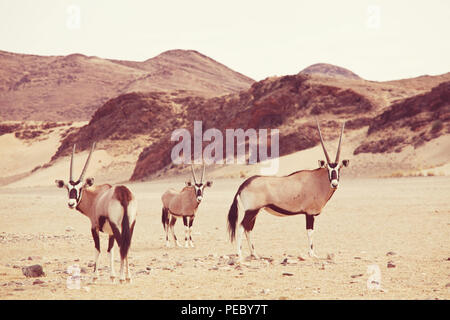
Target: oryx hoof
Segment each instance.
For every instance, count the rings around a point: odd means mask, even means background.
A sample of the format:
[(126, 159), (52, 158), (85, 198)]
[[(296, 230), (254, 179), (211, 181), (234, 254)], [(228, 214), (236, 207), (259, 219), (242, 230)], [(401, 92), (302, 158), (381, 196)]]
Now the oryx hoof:
[(166, 242), (165, 245), (166, 248), (170, 248), (171, 246), (169, 242)]
[(98, 280), (98, 276), (96, 275), (94, 276), (93, 276), (91, 281), (94, 283)]
[(194, 248), (195, 247), (193, 241), (190, 241), (190, 247)]
[(132, 279), (130, 278), (126, 278), (126, 283), (127, 283), (131, 284), (132, 283)]
[(120, 279), (120, 284), (121, 284), (125, 283), (125, 279)]
[(181, 247), (183, 247), (177, 240), (176, 245), (176, 246)]
[(185, 243), (184, 247), (187, 248), (189, 248), (189, 246), (188, 242), (185, 242)]
[(309, 257), (313, 258), (314, 259), (319, 259), (319, 258), (314, 252), (310, 251), (309, 253)]
[(110, 276), (110, 279), (113, 284), (115, 283), (115, 281), (116, 277), (114, 276)]

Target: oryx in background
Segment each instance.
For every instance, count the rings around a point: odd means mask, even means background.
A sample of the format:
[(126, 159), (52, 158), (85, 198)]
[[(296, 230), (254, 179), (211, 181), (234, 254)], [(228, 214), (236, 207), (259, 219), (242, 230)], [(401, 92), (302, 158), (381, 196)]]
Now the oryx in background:
[(319, 168), (312, 170), (304, 170), (295, 172), (287, 176), (280, 177), (270, 176), (252, 176), (242, 183), (238, 189), (228, 213), (228, 228), (231, 240), (234, 241), (238, 227), (237, 242), (238, 259), (242, 261), (241, 252), (242, 235), (245, 233), (252, 256), (257, 257), (255, 249), (250, 238), (250, 233), (253, 229), (257, 215), (261, 209), (275, 215), (284, 217), (301, 214), (306, 214), (306, 226), (309, 244), (309, 255), (315, 257), (312, 237), (315, 217), (319, 215), (326, 204), (337, 189), (342, 166), (348, 167), (349, 160), (344, 160), (339, 164), (341, 145), (345, 122), (342, 126), (335, 162), (331, 161), (325, 147), (318, 121), (316, 119), (321, 144), (327, 161), (319, 160)]
[(135, 224), (137, 212), (137, 203), (134, 196), (128, 188), (122, 185), (114, 186), (107, 184), (97, 186), (93, 186), (94, 182), (94, 178), (88, 178), (83, 181), (95, 144), (94, 142), (81, 174), (78, 180), (73, 180), (73, 160), (75, 152), (75, 144), (73, 147), (70, 164), (70, 178), (68, 184), (61, 180), (55, 180), (58, 187), (67, 189), (69, 198), (68, 205), (70, 209), (76, 209), (90, 219), (91, 223), (91, 231), (95, 246), (94, 280), (98, 279), (98, 260), (100, 252), (100, 247), (99, 230), (109, 235), (108, 253), (110, 260), (110, 276), (113, 283), (115, 279), (113, 249), (115, 239), (120, 249), (121, 262), (120, 269), (120, 282), (130, 282), (131, 278), (128, 265), (128, 253)]
[(203, 182), (205, 177), (205, 164), (203, 164), (202, 173), (200, 181), (197, 180), (193, 165), (191, 163), (191, 168), (194, 185), (190, 181), (186, 182), (186, 186), (180, 191), (172, 189), (167, 190), (161, 197), (163, 205), (162, 212), (162, 222), (166, 235), (166, 246), (170, 247), (169, 238), (169, 228), (171, 232), (176, 246), (181, 246), (174, 232), (174, 228), (177, 218), (183, 217), (185, 229), (185, 247), (195, 247), (192, 238), (192, 227), (197, 209), (203, 198), (205, 187), (212, 187), (212, 181)]

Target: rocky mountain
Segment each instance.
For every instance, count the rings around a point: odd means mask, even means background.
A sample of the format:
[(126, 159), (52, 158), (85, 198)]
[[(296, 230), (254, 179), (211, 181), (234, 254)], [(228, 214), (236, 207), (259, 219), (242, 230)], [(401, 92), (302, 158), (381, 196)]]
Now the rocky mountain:
[(421, 129), (416, 133), (426, 141), (448, 133), (448, 86), (450, 74), (432, 77), (433, 85), (418, 85), (417, 81), (375, 82), (358, 79), (335, 78), (314, 74), (301, 74), (270, 78), (252, 84), (248, 90), (212, 98), (190, 95), (183, 91), (135, 93), (126, 94), (110, 100), (95, 112), (89, 124), (66, 136), (52, 161), (68, 154), (74, 142), (83, 151), (95, 140), (98, 147), (118, 154), (133, 151), (139, 154), (130, 180), (144, 179), (162, 170), (170, 170), (175, 166), (171, 163), (170, 154), (175, 142), (170, 141), (171, 132), (178, 128), (186, 128), (192, 132), (194, 120), (203, 121), (203, 131), (209, 128), (216, 128), (224, 132), (226, 128), (276, 128), (280, 130), (280, 156), (315, 146), (319, 142), (315, 125), (315, 116), (322, 120), (323, 126), (322, 130), (327, 139), (337, 138), (342, 120), (346, 122), (346, 133), (363, 130), (365, 136), (361, 145), (356, 147), (353, 153), (382, 152), (393, 152), (411, 142), (409, 138), (400, 143), (395, 142), (395, 147), (376, 149), (382, 137), (394, 137), (400, 135), (399, 127), (410, 130), (403, 135), (414, 137), (416, 127)]
[(19, 54), (0, 51), (0, 120), (36, 120), (59, 121), (89, 120), (96, 110), (109, 100), (122, 94), (138, 91), (142, 92), (157, 91), (166, 92), (176, 90), (182, 90), (190, 95), (210, 97), (237, 92), (248, 89), (254, 80), (234, 71), (212, 59), (192, 50), (171, 50), (142, 62), (114, 60), (76, 54), (65, 56), (43, 56)]

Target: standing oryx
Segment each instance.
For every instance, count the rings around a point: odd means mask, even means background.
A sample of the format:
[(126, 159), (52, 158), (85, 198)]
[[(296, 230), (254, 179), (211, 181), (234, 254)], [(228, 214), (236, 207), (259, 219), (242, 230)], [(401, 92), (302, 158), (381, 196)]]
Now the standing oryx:
[[(91, 223), (91, 231), (95, 246), (94, 280), (98, 279), (98, 260), (100, 252), (100, 246), (99, 231), (109, 234), (108, 252), (110, 260), (110, 266), (111, 270), (110, 275), (113, 282), (115, 278), (113, 253), (114, 239), (116, 240), (120, 250), (121, 259), (120, 274), (120, 282), (131, 281), (127, 255), (130, 246), (136, 219), (137, 211), (137, 203), (134, 196), (127, 187), (121, 185), (117, 186), (113, 186), (106, 184), (93, 187), (94, 182), (94, 178), (88, 178), (83, 181), (95, 144), (95, 142), (92, 147), (79, 179), (75, 181), (73, 179), (73, 161), (75, 150), (75, 144), (73, 148), (70, 165), (70, 179), (67, 184), (62, 180), (55, 181), (59, 188), (65, 187), (68, 191), (69, 200), (68, 205), (71, 210), (75, 208), (90, 219)], [(126, 276), (125, 278), (124, 264), (126, 271)]]
[(185, 248), (189, 246), (194, 247), (191, 232), (192, 234), (192, 227), (196, 212), (200, 203), (202, 200), (205, 187), (211, 187), (213, 181), (207, 181), (205, 185), (203, 181), (205, 173), (205, 163), (203, 166), (200, 182), (197, 181), (193, 165), (191, 164), (192, 175), (194, 182), (194, 186), (190, 181), (186, 182), (186, 186), (179, 192), (173, 189), (167, 190), (161, 197), (163, 203), (162, 214), (162, 223), (166, 233), (166, 246), (169, 247), (169, 228), (171, 232), (176, 245), (181, 246), (178, 241), (174, 231), (174, 226), (178, 217), (182, 217), (185, 228)]
[(304, 213), (306, 217), (306, 226), (309, 243), (309, 255), (314, 256), (312, 237), (315, 216), (319, 215), (324, 207), (338, 187), (340, 168), (348, 165), (350, 160), (344, 160), (339, 164), (342, 137), (345, 123), (342, 126), (335, 162), (331, 161), (325, 148), (318, 121), (316, 120), (321, 143), (327, 162), (319, 160), (319, 168), (314, 170), (301, 170), (284, 177), (266, 176), (255, 176), (251, 177), (241, 184), (235, 196), (228, 215), (228, 228), (231, 240), (235, 240), (239, 211), (243, 213), (239, 226), (237, 245), (238, 256), (241, 261), (241, 248), (242, 234), (245, 233), (252, 256), (257, 257), (255, 250), (250, 238), (250, 233), (253, 229), (258, 212), (263, 209), (272, 214), (279, 216), (290, 216)]

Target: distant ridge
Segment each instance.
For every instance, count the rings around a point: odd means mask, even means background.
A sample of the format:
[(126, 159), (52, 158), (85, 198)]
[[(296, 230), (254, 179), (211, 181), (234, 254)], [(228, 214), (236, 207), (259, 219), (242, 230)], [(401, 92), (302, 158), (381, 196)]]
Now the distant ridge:
[(345, 68), (329, 64), (323, 63), (317, 63), (319, 64), (314, 64), (302, 70), (299, 74), (313, 74), (326, 76), (331, 77), (338, 77), (356, 80), (363, 79), (356, 74), (349, 70)]

